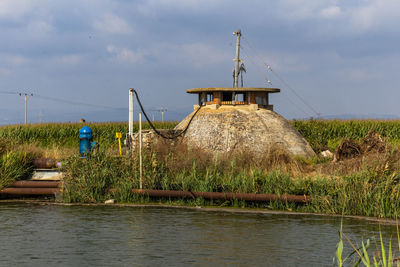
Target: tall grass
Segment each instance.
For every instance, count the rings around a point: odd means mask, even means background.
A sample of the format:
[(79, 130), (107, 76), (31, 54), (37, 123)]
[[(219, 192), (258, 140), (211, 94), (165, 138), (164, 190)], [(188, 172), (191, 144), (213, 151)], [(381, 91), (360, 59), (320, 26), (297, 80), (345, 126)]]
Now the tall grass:
[[(395, 218), (400, 206), (400, 181), (395, 170), (388, 170), (384, 168), (369, 168), (367, 164), (361, 171), (341, 176), (322, 175), (298, 177), (292, 169), (287, 167), (288, 163), (284, 161), (272, 166), (270, 157), (266, 156), (266, 159), (259, 162), (249, 162), (247, 157), (241, 156), (217, 159), (203, 155), (199, 151), (183, 150), (174, 151), (172, 147), (167, 154), (153, 152), (145, 153), (143, 160), (143, 185), (145, 189), (174, 190), (185, 190), (209, 192), (223, 192), (309, 195), (312, 197), (312, 202), (307, 205), (282, 202), (258, 203), (213, 202), (213, 205), (236, 205), (254, 207), (266, 207), (274, 209), (294, 210), (306, 212), (370, 216), (388, 218)], [(112, 197), (124, 202), (138, 201), (128, 192), (133, 188), (139, 188), (139, 177), (138, 158), (115, 157), (100, 151), (89, 159), (83, 160), (76, 156), (71, 157), (65, 165), (66, 176), (65, 181), (65, 202), (101, 202), (107, 197)], [(107, 195), (106, 188), (117, 188), (120, 194), (116, 196)]]
[[(362, 241), (360, 246), (355, 244), (344, 234), (343, 229), (341, 224), (340, 235), (340, 239), (338, 243), (335, 256), (333, 260), (334, 265), (339, 267), (346, 266), (350, 266), (357, 267), (361, 266), (372, 267), (372, 266), (377, 267), (392, 267), (396, 262), (396, 266), (400, 266), (399, 262), (400, 258), (395, 258), (392, 248), (392, 241), (390, 240), (386, 248), (381, 232), (380, 230), (379, 237), (379, 244), (375, 243), (377, 250), (371, 254), (371, 239), (367, 239), (367, 242)], [(345, 244), (348, 244), (352, 251), (345, 258), (344, 255)], [(398, 238), (399, 245), (400, 247), (400, 241)]]
[(0, 139), (0, 190), (5, 187), (11, 184), (15, 181), (27, 178), (32, 172), (33, 168), (32, 163), (32, 158), (33, 160), (32, 154), (19, 151), (9, 151), (8, 147), (4, 141)]

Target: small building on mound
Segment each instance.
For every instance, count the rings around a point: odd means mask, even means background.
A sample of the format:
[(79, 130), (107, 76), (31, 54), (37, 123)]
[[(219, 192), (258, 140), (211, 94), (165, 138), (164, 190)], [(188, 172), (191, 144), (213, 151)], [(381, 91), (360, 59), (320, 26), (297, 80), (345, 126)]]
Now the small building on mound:
[(314, 152), (307, 142), (293, 126), (285, 119), (274, 111), (268, 96), (271, 93), (278, 93), (280, 90), (276, 88), (231, 88), (200, 88), (187, 90), (188, 93), (194, 94), (198, 94), (198, 105), (194, 105), (194, 111), (174, 128), (178, 132), (186, 130), (181, 140), (187, 143), (191, 147), (195, 146), (209, 152), (224, 153), (228, 153), (236, 151), (244, 151), (253, 154), (263, 156), (261, 155), (275, 149), (283, 150), (295, 156), (310, 157), (315, 156)]
[[(274, 112), (269, 100), (269, 94), (281, 92), (279, 88), (253, 88), (243, 87), (243, 74), (246, 70), (243, 63), (239, 58), (241, 31), (239, 30), (233, 33), (237, 36), (233, 87), (199, 88), (186, 90), (188, 94), (198, 94), (198, 104), (194, 106), (194, 111), (175, 127), (176, 132), (183, 132), (182, 141), (191, 146), (195, 146), (209, 152), (222, 153), (231, 153), (235, 151), (241, 151), (260, 156), (272, 150), (283, 150), (295, 156), (312, 157), (315, 153), (307, 142), (301, 135), (286, 119)], [(239, 74), (242, 79), (242, 87), (239, 87)]]
[[(196, 147), (211, 153), (219, 153), (246, 152), (255, 156), (262, 156), (270, 151), (283, 150), (295, 156), (312, 157), (315, 153), (307, 142), (301, 135), (286, 119), (274, 112), (268, 96), (273, 93), (280, 93), (280, 88), (257, 88), (243, 87), (243, 79), (242, 75), (246, 70), (242, 62), (239, 58), (241, 30), (233, 33), (237, 36), (237, 40), (233, 87), (198, 88), (186, 90), (189, 94), (197, 94), (197, 103), (194, 107), (194, 111), (176, 126), (173, 133), (165, 134), (155, 129), (145, 134), (146, 143), (153, 143), (159, 140), (173, 140), (186, 143), (190, 147)], [(239, 74), (242, 78), (242, 87), (239, 87)]]

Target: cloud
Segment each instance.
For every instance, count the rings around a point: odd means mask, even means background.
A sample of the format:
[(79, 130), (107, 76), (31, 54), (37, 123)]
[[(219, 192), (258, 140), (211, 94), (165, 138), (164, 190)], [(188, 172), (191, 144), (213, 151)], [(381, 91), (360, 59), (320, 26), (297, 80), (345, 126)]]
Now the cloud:
[(339, 16), (343, 14), (341, 8), (337, 6), (331, 6), (324, 8), (320, 11), (320, 15), (325, 18), (334, 18)]
[(394, 29), (398, 32), (398, 25), (400, 22), (400, 18), (398, 15), (398, 11), (400, 8), (400, 1), (396, 0), (388, 0), (384, 1), (378, 0), (374, 0), (370, 1), (367, 1), (367, 4), (355, 9), (352, 13), (350, 19), (353, 25), (356, 29), (364, 31), (373, 30), (383, 30)]
[(108, 53), (112, 55), (115, 60), (121, 63), (136, 63), (144, 59), (145, 53), (141, 52), (134, 52), (132, 51), (127, 48), (119, 48), (113, 45), (108, 45), (106, 49)]
[(214, 65), (231, 59), (232, 55), (228, 54), (228, 53), (210, 45), (203, 43), (192, 43), (188, 44), (185, 44), (174, 47), (173, 50), (176, 50), (176, 56), (181, 55), (188, 63), (197, 68), (202, 68), (209, 65)]
[(65, 55), (57, 57), (57, 61), (62, 64), (67, 65), (76, 65), (82, 62), (82, 57), (80, 55), (74, 54), (70, 54), (72, 55)]
[(133, 32), (133, 30), (130, 25), (121, 18), (112, 14), (107, 14), (101, 19), (103, 20), (99, 20), (95, 21), (93, 25), (96, 30), (108, 33), (115, 34), (129, 34)]
[(19, 1), (11, 0), (1, 0), (0, 3), (0, 18), (7, 19), (18, 19), (22, 18), (25, 14), (29, 13), (33, 8), (34, 4), (35, 1), (27, 0), (17, 0)]
[(4, 55), (5, 62), (6, 62), (11, 65), (15, 66), (24, 64), (28, 62), (28, 59), (25, 57), (21, 55), (6, 55), (5, 57)]
[(3, 76), (7, 76), (11, 74), (11, 71), (9, 69), (0, 67), (0, 75)]

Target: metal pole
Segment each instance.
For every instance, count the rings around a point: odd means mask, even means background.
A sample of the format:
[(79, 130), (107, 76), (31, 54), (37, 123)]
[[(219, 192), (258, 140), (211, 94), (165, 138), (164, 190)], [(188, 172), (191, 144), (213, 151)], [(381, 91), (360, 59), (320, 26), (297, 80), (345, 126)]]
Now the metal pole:
[(142, 176), (143, 173), (142, 168), (142, 114), (140, 111), (139, 116), (139, 162), (140, 180), (139, 179), (140, 185), (140, 189), (142, 189), (143, 188), (142, 183), (143, 183)]
[[(236, 53), (236, 58), (234, 59), (235, 63), (234, 81), (234, 88), (238, 88), (238, 84), (239, 66), (240, 58), (239, 60), (240, 47), (240, 43), (241, 31), (240, 29), (232, 34), (237, 35)], [(236, 100), (235, 98), (234, 96), (234, 100)]]
[(25, 100), (25, 126), (27, 123), (27, 94), (26, 93), (24, 98)]
[(129, 128), (128, 133), (129, 137), (129, 141), (131, 141), (133, 137), (133, 100), (134, 102), (133, 97), (134, 90), (135, 89), (131, 88), (129, 90)]

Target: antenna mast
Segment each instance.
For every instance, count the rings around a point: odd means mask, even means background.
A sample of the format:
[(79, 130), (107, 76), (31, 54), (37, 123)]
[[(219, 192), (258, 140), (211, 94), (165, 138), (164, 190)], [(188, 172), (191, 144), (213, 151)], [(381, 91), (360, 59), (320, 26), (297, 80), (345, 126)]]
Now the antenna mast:
[(232, 34), (237, 35), (236, 52), (236, 58), (234, 59), (235, 63), (234, 78), (234, 88), (238, 88), (238, 82), (239, 70), (239, 66), (240, 58), (239, 60), (240, 44), (241, 31), (240, 29)]

